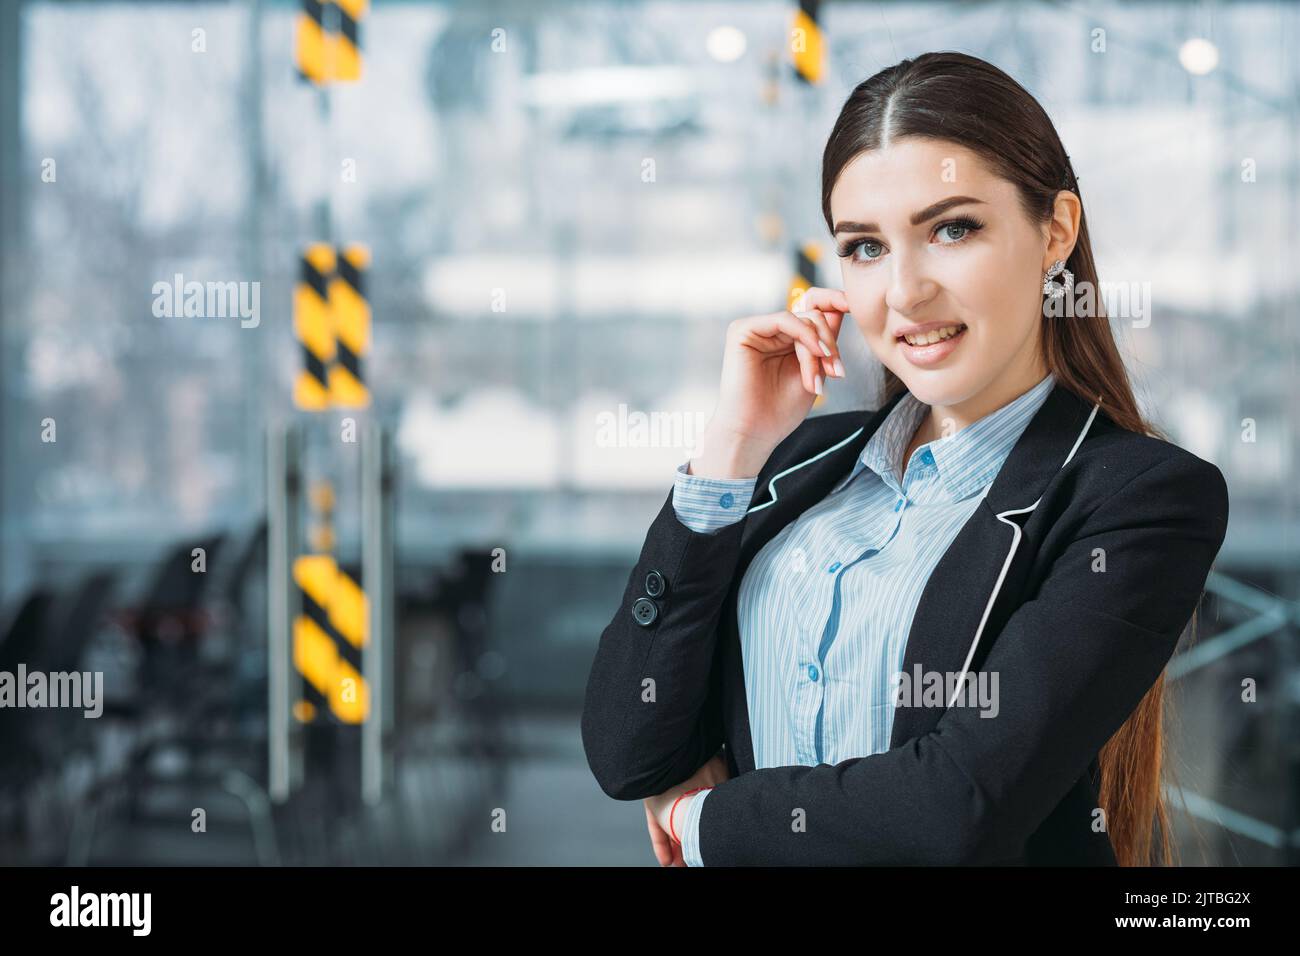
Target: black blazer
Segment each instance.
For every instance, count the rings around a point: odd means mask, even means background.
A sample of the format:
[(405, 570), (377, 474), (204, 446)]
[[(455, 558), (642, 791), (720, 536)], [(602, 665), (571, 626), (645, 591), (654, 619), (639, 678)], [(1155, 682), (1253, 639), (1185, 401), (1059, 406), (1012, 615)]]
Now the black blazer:
[(846, 474), (902, 392), (876, 412), (845, 412), (808, 418), (775, 449), (763, 468), (747, 516), (714, 534), (695, 533), (676, 518), (671, 492), (651, 525), (615, 616), (603, 631), (588, 681), (581, 727), (588, 763), (603, 792), (618, 800), (641, 800), (681, 783), (721, 749), (733, 777), (710, 792), (699, 819), (700, 852), (705, 865), (1000, 864), (1109, 864), (1117, 862), (1110, 842), (1097, 821), (1097, 755), (1163, 670), (1195, 609), (1226, 532), (1229, 496), (1220, 469), (1178, 446), (1120, 428), (1103, 411), (1058, 383), (1023, 432), (986, 495), (942, 557), (924, 588), (906, 643), (904, 672), (998, 672), (999, 713), (990, 719), (973, 706), (896, 706), (889, 751), (832, 764), (755, 769), (736, 616), (738, 584), (757, 551), (781, 529), (818, 501)]

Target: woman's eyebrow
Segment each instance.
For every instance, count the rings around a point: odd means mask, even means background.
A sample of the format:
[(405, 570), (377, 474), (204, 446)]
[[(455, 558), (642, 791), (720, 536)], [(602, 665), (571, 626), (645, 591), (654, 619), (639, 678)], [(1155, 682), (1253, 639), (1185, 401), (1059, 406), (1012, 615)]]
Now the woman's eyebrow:
[[(936, 217), (954, 206), (971, 203), (984, 203), (985, 201), (973, 197), (963, 196), (953, 196), (935, 203), (911, 215), (910, 220), (911, 225), (918, 225)], [(875, 223), (864, 223), (852, 221), (841, 221), (836, 224), (833, 234), (837, 235), (842, 232), (879, 232), (879, 226)]]

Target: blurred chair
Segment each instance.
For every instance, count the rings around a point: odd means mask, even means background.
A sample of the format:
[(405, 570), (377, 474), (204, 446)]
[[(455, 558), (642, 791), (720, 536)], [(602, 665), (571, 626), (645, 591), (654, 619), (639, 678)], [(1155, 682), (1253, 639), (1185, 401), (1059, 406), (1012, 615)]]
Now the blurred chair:
[[(251, 578), (257, 573), (266, 544), (266, 522), (261, 520), (245, 533), (241, 547), (231, 548), (231, 536), (223, 533), (176, 545), (165, 554), (142, 601), (120, 613), (118, 618), (133, 631), (143, 650), (142, 678), (136, 699), (114, 708), (114, 716), (135, 726), (138, 734), (123, 769), (111, 779), (102, 781), (90, 800), (94, 807), (69, 851), (69, 863), (89, 863), (100, 809), (108, 794), (124, 794), (122, 818), (111, 821), (131, 827), (150, 820), (150, 798), (166, 793), (196, 794), (216, 790), (240, 800), (260, 863), (278, 861), (265, 791), (254, 781), (262, 777), (264, 726), (261, 735), (250, 736), (248, 729), (257, 723), (238, 720), (242, 664), (259, 650), (260, 621), (250, 620), (245, 602)], [(192, 550), (205, 548), (206, 572), (192, 571)], [(175, 809), (162, 811), (170, 821)]]

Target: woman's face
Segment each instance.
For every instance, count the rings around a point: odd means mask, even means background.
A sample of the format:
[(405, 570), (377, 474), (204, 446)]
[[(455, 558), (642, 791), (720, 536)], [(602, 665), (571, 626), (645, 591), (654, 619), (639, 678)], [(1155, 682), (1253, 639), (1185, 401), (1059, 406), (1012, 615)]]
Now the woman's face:
[[(855, 321), (875, 355), (925, 404), (985, 413), (1040, 382), (1047, 370), (1040, 353), (1039, 328), (1042, 318), (1042, 278), (1049, 261), (1048, 231), (1024, 214), (1014, 185), (990, 172), (975, 153), (954, 143), (912, 137), (858, 155), (844, 169), (833, 187), (830, 202), (845, 291)], [(929, 345), (911, 345), (898, 336), (915, 325), (931, 329), (965, 327), (955, 338)]]

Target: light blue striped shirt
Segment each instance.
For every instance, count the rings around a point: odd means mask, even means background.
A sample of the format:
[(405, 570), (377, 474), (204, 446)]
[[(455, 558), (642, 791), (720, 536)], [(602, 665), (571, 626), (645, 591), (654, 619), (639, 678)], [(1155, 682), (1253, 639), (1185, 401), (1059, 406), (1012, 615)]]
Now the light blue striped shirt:
[[(998, 474), (1010, 451), (1055, 384), (1051, 372), (1039, 384), (1006, 405), (966, 427), (918, 447), (903, 471), (902, 455), (930, 408), (907, 392), (867, 442), (852, 470), (820, 501), (782, 529), (758, 552), (740, 584), (737, 612), (755, 767), (830, 764), (887, 751), (893, 722), (892, 677), (901, 671), (912, 619), (929, 576)], [(688, 461), (677, 468), (672, 504), (680, 521), (694, 531), (711, 533), (745, 515), (758, 479), (711, 479), (687, 474)], [(708, 792), (703, 790), (688, 806), (680, 828), (685, 863), (702, 867), (698, 839), (699, 817)]]

